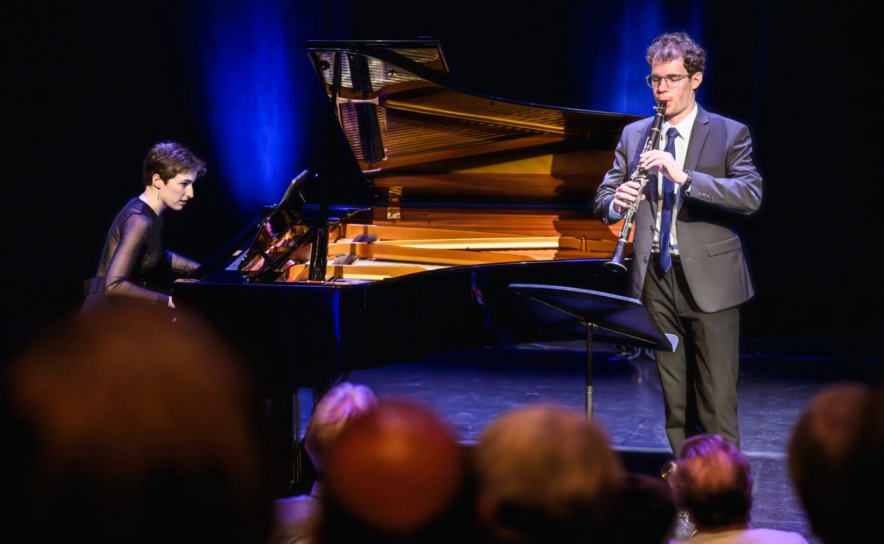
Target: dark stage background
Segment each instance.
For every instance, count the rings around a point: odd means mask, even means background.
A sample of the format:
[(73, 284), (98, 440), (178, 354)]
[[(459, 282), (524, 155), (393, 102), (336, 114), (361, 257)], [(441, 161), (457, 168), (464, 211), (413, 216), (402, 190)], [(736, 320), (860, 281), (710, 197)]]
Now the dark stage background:
[[(882, 343), (880, 259), (881, 212), (882, 76), (884, 56), (880, 18), (848, 3), (788, 10), (774, 2), (707, 3), (684, 1), (587, 2), (558, 0), (533, 3), (456, 0), (445, 2), (316, 2), (132, 0), (124, 3), (4, 2), (2, 9), (2, 219), (2, 331), (4, 361), (46, 323), (77, 308), (82, 296), (81, 281), (93, 275), (108, 226), (122, 204), (140, 192), (140, 160), (153, 142), (180, 140), (208, 160), (210, 174), (196, 185), (196, 198), (183, 213), (166, 213), (166, 247), (199, 260), (208, 258), (260, 211), (258, 187), (267, 192), (266, 179), (278, 180), (278, 194), (299, 170), (318, 167), (322, 158), (324, 97), (304, 51), (308, 39), (415, 39), (423, 36), (441, 40), (459, 88), (509, 99), (572, 108), (651, 113), (651, 91), (644, 86), (641, 107), (628, 100), (625, 91), (643, 85), (641, 70), (625, 85), (617, 68), (624, 58), (636, 63), (652, 37), (664, 31), (690, 30), (710, 54), (699, 101), (705, 108), (748, 123), (754, 137), (756, 162), (765, 180), (764, 209), (744, 223), (744, 236), (758, 294), (744, 309), (743, 337), (859, 348), (874, 356)], [(232, 66), (254, 67), (239, 43), (246, 36), (288, 48), (279, 64), (291, 86), (269, 103), (277, 127), (292, 127), (271, 175), (235, 162), (237, 141), (249, 143), (250, 121), (222, 125), (209, 107), (219, 91), (249, 104), (249, 74), (212, 80), (205, 59), (213, 57), (213, 74)], [(263, 29), (262, 20), (241, 16), (258, 9), (275, 25)]]

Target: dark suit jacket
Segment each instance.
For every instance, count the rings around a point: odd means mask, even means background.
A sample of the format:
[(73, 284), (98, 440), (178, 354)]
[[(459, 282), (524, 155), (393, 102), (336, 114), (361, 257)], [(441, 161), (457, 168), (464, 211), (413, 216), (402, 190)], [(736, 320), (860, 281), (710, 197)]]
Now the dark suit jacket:
[[(732, 223), (736, 214), (750, 215), (760, 207), (762, 193), (762, 181), (751, 159), (752, 146), (749, 132), (746, 126), (732, 120), (707, 112), (700, 107), (693, 126), (683, 168), (692, 171), (693, 181), (689, 196), (680, 193), (676, 218), (678, 247), (683, 269), (692, 295), (702, 311), (713, 312), (737, 306), (750, 298), (754, 293), (740, 239)], [(613, 168), (607, 173), (595, 196), (594, 209), (597, 216), (605, 225), (615, 222), (608, 216), (616, 188), (635, 172), (639, 155), (644, 147), (653, 117), (627, 125), (616, 148)], [(634, 216), (632, 267), (628, 295), (639, 300), (652, 250), (657, 198), (656, 176), (652, 176), (644, 189), (645, 197)]]

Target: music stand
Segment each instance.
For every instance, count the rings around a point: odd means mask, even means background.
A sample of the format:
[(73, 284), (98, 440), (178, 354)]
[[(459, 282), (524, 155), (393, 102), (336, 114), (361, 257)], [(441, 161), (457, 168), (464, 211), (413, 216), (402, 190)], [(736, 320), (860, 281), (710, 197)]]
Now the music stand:
[(592, 419), (592, 352), (594, 336), (611, 343), (649, 349), (674, 351), (678, 341), (676, 335), (668, 335), (661, 332), (639, 300), (606, 293), (570, 287), (530, 284), (510, 284), (508, 289), (519, 297), (541, 333), (552, 331), (558, 334), (575, 337), (584, 336), (586, 340), (586, 417)]

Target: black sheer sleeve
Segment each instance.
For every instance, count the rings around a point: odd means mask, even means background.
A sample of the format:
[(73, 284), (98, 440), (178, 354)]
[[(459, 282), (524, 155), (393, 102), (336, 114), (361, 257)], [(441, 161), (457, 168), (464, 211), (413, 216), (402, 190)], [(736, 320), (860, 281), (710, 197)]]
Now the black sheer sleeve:
[(200, 266), (199, 263), (168, 250), (166, 250), (166, 260), (169, 262), (172, 272), (181, 277), (185, 276)]
[(138, 300), (146, 304), (167, 304), (169, 297), (159, 293), (145, 289), (129, 281), (136, 265), (140, 266), (141, 256), (145, 249), (148, 242), (148, 233), (151, 227), (151, 223), (141, 215), (135, 214), (129, 216), (123, 226), (119, 243), (110, 262), (106, 275), (105, 296), (112, 297), (126, 297)]

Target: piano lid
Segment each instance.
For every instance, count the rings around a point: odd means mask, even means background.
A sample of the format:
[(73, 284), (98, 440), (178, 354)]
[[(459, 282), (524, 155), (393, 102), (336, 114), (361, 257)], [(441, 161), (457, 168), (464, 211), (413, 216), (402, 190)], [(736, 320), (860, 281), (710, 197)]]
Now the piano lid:
[[(465, 91), (455, 87), (439, 40), (416, 41), (308, 41), (308, 52), (329, 99), (335, 98), (337, 114), (351, 148), (365, 174), (373, 179), (390, 171), (452, 171), (439, 163), (456, 159), (458, 171), (546, 155), (552, 145), (570, 141), (569, 150), (611, 149), (624, 126), (640, 117), (623, 114), (553, 107), (516, 102)], [(341, 88), (334, 88), (335, 55), (341, 55)], [(610, 168), (610, 154), (605, 154), (604, 169)], [(561, 175), (568, 175), (569, 166), (562, 163)]]
[[(419, 255), (422, 263), (461, 265), (471, 262), (465, 252), (487, 251), (491, 260), (593, 258), (612, 251), (618, 234), (595, 218), (591, 208), (593, 194), (612, 163), (614, 150), (623, 128), (639, 116), (520, 103), (455, 88), (440, 42), (432, 40), (411, 41), (310, 41), (307, 49), (328, 98), (334, 138), (340, 137), (341, 148), (330, 146), (326, 162), (330, 172), (350, 165), (371, 194), (371, 203), (334, 209), (339, 202), (321, 199), (317, 209), (307, 203), (300, 190), (307, 178), (294, 180), (281, 204), (251, 230), (251, 247), (234, 251), (225, 271), (243, 273), (253, 281), (279, 281), (278, 274), (286, 273), (285, 281), (300, 281), (289, 269), (309, 259), (312, 272), (326, 268), (318, 257), (387, 261)], [(327, 224), (335, 239), (314, 243), (317, 264), (308, 252), (316, 231)], [(317, 177), (323, 188), (337, 184), (344, 177), (337, 173)], [(374, 251), (370, 256), (362, 245), (344, 248), (344, 244), (371, 244)], [(459, 252), (449, 258), (436, 256), (447, 251)], [(357, 212), (363, 225), (352, 224)]]

